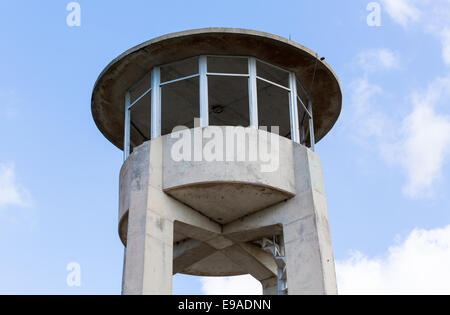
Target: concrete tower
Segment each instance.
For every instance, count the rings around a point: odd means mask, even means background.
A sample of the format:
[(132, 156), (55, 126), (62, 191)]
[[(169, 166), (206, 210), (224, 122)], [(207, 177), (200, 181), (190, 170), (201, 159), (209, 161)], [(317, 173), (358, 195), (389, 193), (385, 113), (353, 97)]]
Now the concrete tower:
[(119, 211), (119, 236), (125, 247), (123, 279), (123, 294), (172, 294), (172, 275), (179, 273), (202, 276), (226, 276), (250, 274), (262, 283), (265, 294), (337, 294), (337, 287), (320, 160), (313, 146), (329, 132), (340, 114), (342, 97), (338, 80), (331, 68), (312, 51), (290, 40), (262, 32), (238, 29), (210, 28), (169, 34), (146, 42), (127, 51), (111, 62), (96, 81), (92, 97), (92, 113), (97, 126), (106, 138), (124, 152), (125, 160), (120, 172)]

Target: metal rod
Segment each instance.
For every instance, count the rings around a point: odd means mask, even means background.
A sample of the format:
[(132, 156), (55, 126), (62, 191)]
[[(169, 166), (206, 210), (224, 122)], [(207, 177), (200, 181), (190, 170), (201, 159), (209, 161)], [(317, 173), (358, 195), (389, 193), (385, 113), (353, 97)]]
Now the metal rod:
[(250, 123), (250, 127), (258, 129), (259, 128), (258, 115), (258, 111), (257, 88), (257, 75), (256, 62), (256, 58), (252, 57), (249, 57), (249, 111)]
[(157, 137), (161, 136), (161, 98), (160, 75), (160, 67), (154, 67), (151, 73), (152, 96), (151, 103), (151, 139), (157, 138)]
[(200, 127), (207, 127), (209, 124), (209, 114), (208, 93), (208, 87), (207, 64), (207, 56), (200, 56), (199, 61), (200, 89)]
[[(309, 128), (310, 138), (311, 150), (314, 151), (315, 151), (315, 140), (314, 127), (314, 123), (312, 115), (311, 114), (309, 121)], [(312, 103), (310, 99), (308, 102), (308, 108), (311, 113), (313, 112), (312, 109)]]
[(130, 153), (130, 111), (129, 107), (130, 103), (130, 93), (131, 92), (127, 91), (125, 97), (125, 110), (124, 131), (124, 159), (125, 161), (128, 157)]
[(305, 105), (304, 103), (298, 95), (297, 98), (300, 102), (303, 108), (310, 118), (311, 116), (312, 118), (312, 114)]
[(296, 81), (296, 77), (294, 73), (290, 73), (289, 75), (290, 93), (290, 112), (291, 132), (291, 140), (297, 143), (301, 143), (300, 142), (299, 123), (298, 116), (297, 92)]
[(198, 77), (199, 75), (198, 73), (196, 74), (191, 75), (176, 79), (168, 81), (161, 83), (160, 84), (161, 87), (168, 84), (174, 83), (179, 81), (186, 80), (192, 78)]
[(257, 80), (258, 79), (273, 85), (288, 91), (289, 92), (291, 91), (290, 88), (288, 88), (282, 85), (276, 83), (264, 78), (257, 76)]
[(144, 97), (153, 89), (151, 88), (149, 89), (145, 92), (130, 105), (129, 108), (130, 109)]
[(209, 73), (208, 71), (207, 75), (210, 76), (223, 76), (240, 77), (247, 77), (248, 79), (249, 75), (250, 74), (240, 74), (218, 73)]
[(305, 119), (307, 116), (306, 110), (303, 114), (302, 118), (299, 121), (300, 126), (301, 130), (301, 143), (302, 145), (306, 145), (306, 139), (307, 134), (305, 130)]

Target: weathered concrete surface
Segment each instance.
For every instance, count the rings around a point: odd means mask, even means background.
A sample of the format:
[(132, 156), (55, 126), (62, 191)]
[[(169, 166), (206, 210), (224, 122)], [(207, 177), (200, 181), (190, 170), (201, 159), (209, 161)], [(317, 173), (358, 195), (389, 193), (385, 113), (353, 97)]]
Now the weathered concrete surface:
[(216, 249), (212, 247), (207, 244), (197, 240), (190, 239), (177, 243), (174, 248), (173, 257), (173, 274), (179, 273), (193, 265), (199, 261), (210, 256), (216, 252)]
[(237, 265), (250, 274), (256, 279), (262, 281), (271, 278), (277, 274), (277, 267), (273, 258), (273, 256), (259, 248), (254, 245), (243, 243), (239, 243), (222, 250), (226, 257), (227, 257)]
[(296, 146), (294, 154), (297, 196), (283, 204), (273, 206), (224, 226), (223, 231), (225, 235), (245, 230), (253, 230), (276, 224), (282, 224), (287, 262), (287, 273), (289, 294), (337, 294), (337, 288), (335, 272), (335, 267), (330, 236), (322, 175), (319, 156), (302, 146)]
[(277, 277), (273, 277), (262, 281), (260, 281), (262, 285), (263, 291), (263, 295), (278, 295), (278, 282)]
[[(260, 159), (239, 161), (238, 150), (234, 150), (233, 154), (229, 156), (227, 162), (223, 154), (223, 161), (188, 161), (176, 162), (171, 157), (171, 149), (179, 139), (166, 136), (164, 144), (163, 190), (176, 199), (221, 224), (225, 224), (244, 216), (258, 211), (291, 198), (295, 195), (295, 177), (292, 171), (294, 163), (293, 158), (293, 142), (283, 137), (276, 137), (279, 141), (276, 145), (277, 151), (273, 153), (278, 157), (272, 162), (278, 164), (275, 171), (268, 172), (261, 168), (262, 163)], [(263, 147), (271, 148), (272, 133), (247, 127), (246, 132), (243, 152), (249, 152), (253, 142), (261, 146), (264, 141)], [(226, 127), (215, 127), (203, 128), (203, 133), (213, 129), (219, 129), (224, 136), (226, 132)], [(226, 152), (226, 141), (222, 141), (222, 152)], [(190, 134), (193, 139), (195, 129), (191, 129)], [(262, 165), (269, 166), (270, 162), (266, 162)]]
[[(319, 156), (302, 146), (293, 143), (290, 157), (280, 158), (280, 166), (290, 168), (295, 180), (289, 184), (295, 193), (288, 200), (239, 218), (232, 222), (221, 224), (170, 196), (164, 190), (165, 166), (176, 167), (165, 152), (165, 145), (170, 142), (166, 136), (145, 143), (136, 149), (121, 169), (119, 210), (120, 224), (119, 229), (122, 241), (127, 245), (123, 289), (123, 294), (164, 294), (171, 293), (172, 274), (177, 273), (210, 276), (222, 276), (250, 274), (263, 283), (264, 294), (275, 294), (277, 290), (273, 280), (277, 273), (275, 261), (272, 256), (255, 245), (254, 241), (275, 235), (283, 235), (287, 265), (287, 278), (289, 294), (337, 294), (334, 263), (327, 217), (327, 212)], [(260, 185), (261, 177), (255, 173), (250, 172), (247, 185)], [(197, 174), (205, 174), (198, 170), (201, 164), (190, 166), (196, 174), (195, 182), (203, 180)], [(227, 165), (228, 169), (242, 167), (235, 163)], [(213, 180), (208, 172), (204, 179)], [(184, 185), (189, 185), (189, 180), (184, 179)], [(235, 174), (234, 170), (229, 170), (229, 174)], [(241, 180), (246, 178), (240, 173)], [(216, 167), (222, 167), (219, 161)]]
[(123, 149), (124, 118), (124, 99), (126, 90), (148, 73), (153, 67), (195, 56), (204, 55), (220, 55), (253, 56), (277, 66), (295, 72), (299, 80), (306, 85), (312, 82), (314, 70), (316, 68), (314, 88), (311, 95), (313, 105), (315, 135), (317, 141), (324, 137), (336, 122), (341, 110), (342, 96), (338, 80), (330, 66), (325, 62), (319, 59), (317, 54), (306, 47), (282, 37), (262, 32), (242, 29), (222, 28), (207, 28), (203, 29), (185, 31), (162, 36), (143, 43), (125, 52), (111, 62), (103, 71), (97, 80), (93, 89), (91, 105), (94, 121), (101, 132), (119, 149)]

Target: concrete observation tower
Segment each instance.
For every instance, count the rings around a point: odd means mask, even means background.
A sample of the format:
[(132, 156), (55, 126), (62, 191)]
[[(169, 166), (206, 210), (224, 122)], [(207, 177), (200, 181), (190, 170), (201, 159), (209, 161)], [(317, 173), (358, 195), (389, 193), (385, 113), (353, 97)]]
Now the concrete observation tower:
[(111, 62), (97, 79), (92, 96), (92, 113), (97, 126), (106, 138), (124, 152), (125, 160), (120, 172), (119, 211), (119, 236), (125, 247), (122, 294), (172, 294), (172, 275), (179, 273), (202, 276), (229, 276), (249, 274), (261, 282), (265, 294), (337, 294), (335, 271), (320, 160), (314, 152), (315, 143), (322, 139), (334, 125), (340, 113), (342, 97), (338, 80), (332, 69), (312, 51), (294, 42), (275, 35), (242, 29), (210, 28), (169, 34), (146, 42), (127, 51)]

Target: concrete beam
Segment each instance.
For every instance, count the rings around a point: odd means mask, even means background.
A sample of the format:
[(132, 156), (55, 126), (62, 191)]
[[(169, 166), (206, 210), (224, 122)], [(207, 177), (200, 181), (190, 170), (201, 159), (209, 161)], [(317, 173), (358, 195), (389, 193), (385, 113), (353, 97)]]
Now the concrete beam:
[(184, 235), (188, 237), (189, 238), (205, 242), (215, 239), (221, 232), (221, 228), (219, 228), (220, 230), (219, 231), (215, 233), (209, 230), (206, 230), (197, 226), (184, 223), (184, 222), (175, 221), (175, 231)]
[(278, 281), (277, 277), (273, 277), (268, 279), (260, 281), (262, 285), (263, 289), (263, 295), (278, 295)]
[(208, 245), (197, 240), (190, 239), (190, 240), (183, 241), (175, 244), (173, 252), (173, 275), (181, 272), (192, 265), (216, 252), (216, 250)]
[(271, 238), (274, 236), (282, 235), (283, 229), (281, 224), (275, 224), (277, 225), (264, 226), (255, 229), (247, 230), (225, 234), (227, 238), (236, 242), (249, 242), (266, 238)]
[(273, 256), (264, 251), (258, 247), (250, 244), (244, 243), (240, 243), (227, 248), (222, 251), (229, 259), (240, 266), (255, 278), (261, 281), (271, 278), (277, 275), (277, 267), (274, 260)]

